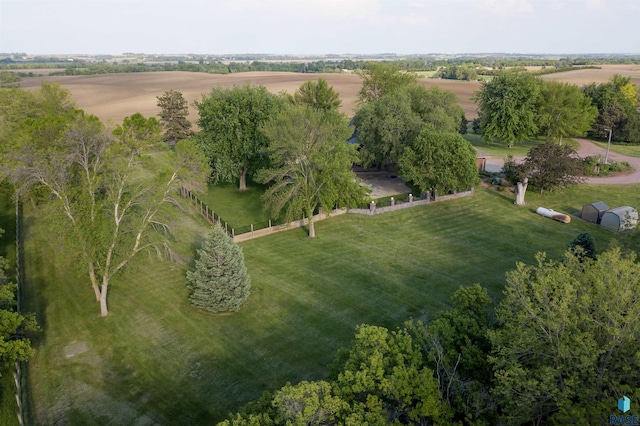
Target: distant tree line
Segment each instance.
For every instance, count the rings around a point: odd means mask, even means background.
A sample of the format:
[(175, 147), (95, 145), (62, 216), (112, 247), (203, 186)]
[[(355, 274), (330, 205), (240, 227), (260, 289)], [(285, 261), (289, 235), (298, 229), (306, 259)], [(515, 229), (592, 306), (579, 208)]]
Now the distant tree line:
[(286, 56), (277, 56), (266, 59), (264, 55), (236, 55), (231, 59), (213, 55), (170, 56), (166, 55), (134, 55), (138, 63), (115, 62), (116, 58), (109, 56), (96, 57), (102, 62), (94, 63), (75, 59), (72, 63), (65, 57), (37, 57), (23, 61), (19, 56), (11, 54), (0, 60), (0, 70), (11, 70), (49, 68), (61, 69), (49, 75), (90, 75), (94, 74), (159, 71), (183, 71), (222, 74), (255, 71), (314, 73), (328, 73), (369, 69), (371, 63), (385, 63), (393, 65), (404, 71), (440, 71), (439, 77), (466, 80), (474, 80), (473, 70), (480, 75), (495, 75), (500, 69), (539, 66), (546, 69), (533, 72), (539, 74), (569, 70), (578, 67), (591, 67), (603, 64), (640, 64), (640, 56), (595, 56), (551, 58), (521, 55), (496, 55), (483, 57), (469, 56), (455, 56), (443, 58), (437, 55), (412, 55), (402, 58), (392, 55), (381, 55), (373, 60), (361, 58), (333, 58), (329, 55), (326, 59), (303, 61), (292, 61)]

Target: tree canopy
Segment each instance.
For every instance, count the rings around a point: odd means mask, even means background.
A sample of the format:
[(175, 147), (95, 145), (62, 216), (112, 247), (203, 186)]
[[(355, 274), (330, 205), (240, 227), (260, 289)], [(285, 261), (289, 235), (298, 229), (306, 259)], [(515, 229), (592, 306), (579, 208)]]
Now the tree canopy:
[(396, 424), (465, 424), (482, 425), (505, 424), (597, 424), (607, 420), (615, 410), (617, 399), (625, 395), (633, 401), (640, 397), (640, 358), (640, 266), (634, 253), (624, 254), (618, 249), (612, 249), (592, 259), (570, 250), (558, 261), (539, 253), (532, 264), (519, 263), (507, 273), (503, 299), (496, 305), (480, 285), (459, 288), (452, 296), (452, 308), (443, 310), (433, 320), (412, 320), (394, 330), (372, 325), (358, 325), (353, 343), (337, 355), (332, 373), (326, 380), (288, 385), (252, 404), (222, 425), (269, 424)]
[(162, 132), (162, 126), (155, 117), (146, 118), (139, 112), (124, 118), (122, 125), (117, 125), (112, 133), (119, 139), (122, 144), (127, 144), (155, 143), (156, 139), (160, 137)]
[(213, 170), (212, 175), (214, 182), (231, 182), (238, 179), (240, 191), (245, 191), (247, 174), (268, 166), (266, 151), (268, 141), (261, 129), (262, 125), (286, 106), (285, 98), (272, 94), (263, 86), (253, 86), (246, 84), (228, 89), (218, 87), (202, 97), (201, 101), (196, 101), (195, 105), (199, 112), (198, 124), (201, 129), (197, 137), (198, 143), (209, 160)]
[(429, 125), (438, 131), (457, 133), (464, 118), (464, 112), (458, 104), (458, 98), (454, 93), (437, 88), (427, 88), (421, 85), (413, 84), (398, 89), (382, 96), (379, 100), (371, 101), (361, 106), (354, 117), (358, 139), (362, 145), (360, 152), (362, 164), (366, 166), (375, 165), (379, 167), (398, 162), (405, 148), (410, 145), (413, 139), (424, 125)]
[(328, 83), (325, 79), (320, 78), (316, 81), (308, 81), (302, 84), (292, 97), (292, 100), (295, 105), (306, 106), (326, 112), (331, 111), (337, 111), (342, 102), (338, 94)]
[(357, 112), (354, 119), (357, 129), (357, 137), (361, 144), (360, 157), (361, 164), (367, 167), (373, 165), (381, 168), (390, 164), (396, 163), (403, 152), (418, 131), (422, 123), (419, 115), (412, 110), (410, 98), (400, 91), (396, 91), (383, 97), (379, 100), (370, 102), (362, 106)]
[(193, 143), (187, 140), (179, 142), (173, 150), (166, 150), (163, 157), (147, 155), (150, 150), (159, 150), (157, 146), (148, 146), (149, 140), (140, 141), (129, 136), (115, 142), (96, 116), (84, 115), (83, 111), (67, 108), (68, 92), (61, 89), (44, 86), (44, 91), (34, 93), (35, 101), (44, 96), (52, 105), (52, 114), (39, 115), (37, 109), (32, 120), (24, 120), (16, 132), (19, 148), (5, 154), (7, 167), (2, 171), (20, 194), (46, 194), (52, 201), (48, 204), (67, 227), (61, 234), (67, 237), (68, 246), (81, 260), (77, 264), (88, 277), (103, 316), (107, 316), (107, 293), (113, 277), (141, 252), (151, 250), (159, 255), (171, 253), (164, 237), (170, 234), (171, 228), (167, 220), (168, 206), (175, 203), (174, 196), (181, 186), (197, 186), (203, 181), (206, 164), (201, 153)]
[(417, 75), (413, 73), (404, 71), (396, 65), (390, 63), (370, 62), (367, 68), (356, 72), (362, 79), (362, 86), (358, 96), (359, 102), (364, 103), (379, 100), (385, 95), (393, 92), (403, 87), (417, 83)]
[(398, 168), (400, 175), (407, 181), (412, 181), (424, 192), (434, 189), (441, 193), (446, 193), (453, 190), (466, 190), (478, 184), (478, 171), (476, 163), (476, 152), (471, 144), (458, 134), (436, 131), (430, 126), (424, 126), (418, 135), (405, 150), (399, 161)]
[(583, 180), (584, 170), (582, 160), (578, 158), (574, 149), (567, 145), (562, 145), (552, 142), (546, 142), (530, 149), (523, 163), (516, 165), (511, 163), (510, 167), (514, 170), (510, 170), (509, 174), (513, 180), (518, 181), (527, 176), (530, 185), (542, 191), (550, 191), (579, 183)]
[(640, 95), (637, 86), (631, 82), (631, 78), (618, 75), (614, 75), (609, 82), (600, 84), (592, 83), (582, 88), (582, 92), (587, 96), (598, 109), (598, 116), (590, 131), (590, 135), (597, 137), (607, 137), (606, 129), (612, 129), (612, 141), (626, 141), (640, 144), (640, 112), (637, 108), (640, 104)]
[(538, 125), (541, 133), (546, 137), (547, 141), (561, 141), (563, 137), (582, 136), (587, 134), (598, 115), (598, 109), (591, 104), (591, 100), (582, 94), (577, 86), (553, 81), (545, 81), (542, 87), (540, 107), (538, 113)]
[(478, 103), (481, 130), (484, 136), (489, 139), (495, 139), (505, 142), (510, 146), (527, 138), (536, 135), (538, 131), (537, 111), (542, 84), (542, 80), (524, 72), (503, 71), (488, 82), (484, 82), (480, 91), (476, 94), (475, 98)]
[(502, 402), (506, 422), (512, 424), (549, 420), (555, 423), (571, 422), (577, 418), (586, 424), (598, 423), (610, 416), (614, 401), (624, 394), (633, 399), (639, 397), (640, 372), (638, 354), (640, 350), (640, 342), (637, 338), (640, 332), (640, 267), (634, 254), (623, 255), (618, 248), (597, 255), (597, 260), (575, 256), (569, 252), (564, 261), (550, 260), (543, 254), (539, 254), (534, 265), (518, 264), (515, 270), (508, 273), (505, 296), (496, 311), (499, 327), (491, 335), (496, 383), (495, 392)]
[[(39, 329), (34, 316), (31, 314), (24, 315), (16, 310), (16, 284), (10, 281), (7, 272), (9, 266), (8, 262), (4, 257), (0, 256), (0, 375), (8, 370), (15, 362), (27, 360), (35, 354), (28, 336)], [(0, 239), (5, 231), (0, 228)]]
[(349, 130), (346, 119), (343, 115), (335, 113), (325, 113), (309, 108), (292, 106), (265, 123), (263, 130), (270, 143), (267, 151), (271, 161), (271, 167), (260, 171), (257, 180), (270, 186), (261, 197), (276, 218), (283, 210), (288, 221), (303, 217), (309, 218), (309, 237), (315, 237), (313, 217), (319, 207), (328, 213), (337, 205), (344, 206), (353, 206), (364, 199), (365, 189), (359, 185), (351, 167), (356, 158), (355, 147), (349, 145), (345, 142), (349, 135)]

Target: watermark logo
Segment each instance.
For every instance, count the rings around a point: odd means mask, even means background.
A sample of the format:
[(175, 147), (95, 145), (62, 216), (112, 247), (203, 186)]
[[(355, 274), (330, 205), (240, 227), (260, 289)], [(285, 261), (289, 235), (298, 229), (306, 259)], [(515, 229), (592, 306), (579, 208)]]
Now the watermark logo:
[(610, 416), (610, 425), (640, 425), (638, 415), (624, 415), (630, 411), (630, 400), (626, 395), (617, 400), (618, 406), (619, 411), (623, 413), (622, 415), (616, 415)]

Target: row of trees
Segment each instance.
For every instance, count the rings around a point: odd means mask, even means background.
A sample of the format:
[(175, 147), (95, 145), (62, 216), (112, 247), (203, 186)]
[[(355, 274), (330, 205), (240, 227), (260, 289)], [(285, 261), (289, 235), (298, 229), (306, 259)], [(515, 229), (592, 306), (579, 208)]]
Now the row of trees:
[(617, 399), (624, 395), (636, 402), (640, 397), (640, 342), (637, 338), (640, 328), (640, 268), (634, 253), (624, 254), (617, 248), (592, 258), (585, 256), (579, 245), (560, 261), (538, 254), (533, 265), (518, 263), (515, 269), (507, 273), (503, 299), (497, 305), (480, 285), (459, 288), (452, 297), (453, 309), (443, 311), (430, 321), (411, 320), (394, 331), (371, 325), (359, 325), (352, 345), (339, 354), (328, 379), (287, 385), (250, 404), (222, 425), (340, 424), (466, 424), (481, 425), (504, 424), (606, 424), (617, 408)]
[[(31, 314), (23, 314), (17, 311), (16, 295), (17, 289), (16, 284), (11, 281), (8, 272), (10, 264), (4, 257), (0, 256), (0, 375), (4, 374), (12, 368), (15, 362), (28, 360), (34, 353), (30, 340), (30, 336), (39, 329), (34, 316)], [(5, 231), (0, 228), (0, 241)]]
[[(198, 125), (201, 130), (195, 138), (211, 163), (214, 182), (239, 180), (239, 190), (246, 190), (247, 175), (254, 175), (259, 182), (271, 184), (263, 198), (274, 216), (284, 212), (288, 219), (298, 218), (302, 215), (311, 218), (318, 209), (330, 210), (334, 205), (348, 206), (363, 201), (364, 191), (358, 186), (350, 169), (354, 163), (381, 168), (398, 164), (400, 175), (418, 185), (424, 193), (433, 188), (443, 192), (471, 187), (477, 182), (475, 152), (470, 144), (457, 134), (466, 120), (454, 94), (437, 88), (429, 89), (417, 83), (417, 76), (388, 64), (371, 64), (367, 72), (362, 72), (363, 85), (359, 95), (360, 107), (353, 121), (360, 146), (350, 146), (345, 143), (351, 132), (346, 117), (338, 112), (340, 97), (323, 79), (306, 82), (292, 96), (271, 94), (265, 87), (245, 85), (228, 89), (216, 88), (194, 103), (199, 113)], [(314, 235), (313, 223), (310, 223), (310, 236)]]
[(605, 129), (612, 129), (616, 140), (640, 143), (640, 118), (638, 89), (627, 77), (614, 76), (610, 82), (598, 85), (594, 83), (581, 89), (574, 85), (551, 81), (545, 81), (526, 72), (505, 71), (498, 74), (490, 82), (485, 82), (475, 98), (478, 103), (479, 118), (478, 123), (479, 129), (486, 138), (504, 142), (511, 146), (515, 143), (539, 135), (546, 137), (547, 141), (561, 141), (563, 137), (591, 135), (597, 137), (602, 137), (606, 135)]

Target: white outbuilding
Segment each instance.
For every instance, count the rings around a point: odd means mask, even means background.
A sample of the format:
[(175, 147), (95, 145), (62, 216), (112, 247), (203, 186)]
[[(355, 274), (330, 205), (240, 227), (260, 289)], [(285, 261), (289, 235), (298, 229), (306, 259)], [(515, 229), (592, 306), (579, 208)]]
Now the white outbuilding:
[(637, 227), (638, 221), (638, 212), (635, 208), (628, 206), (623, 206), (607, 210), (604, 214), (600, 222), (601, 227), (614, 231), (620, 231), (634, 229)]

